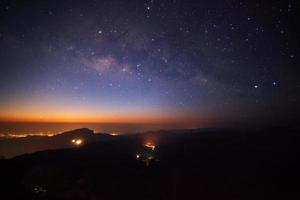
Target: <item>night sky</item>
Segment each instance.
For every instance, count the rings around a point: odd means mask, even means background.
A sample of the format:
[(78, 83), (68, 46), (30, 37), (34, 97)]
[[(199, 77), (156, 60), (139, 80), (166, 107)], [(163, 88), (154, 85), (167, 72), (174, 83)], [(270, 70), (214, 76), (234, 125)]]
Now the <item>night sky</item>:
[(297, 0), (276, 1), (254, 0), (249, 1), (227, 0), (214, 1), (144, 0), (129, 1), (121, 0), (76, 1), (70, 0), (27, 1), (1, 0), (0, 8), (0, 121), (53, 121), (100, 122), (193, 123), (201, 126), (244, 125), (271, 124), (275, 125), (296, 124), (300, 106), (299, 51), (299, 10), (296, 6)]

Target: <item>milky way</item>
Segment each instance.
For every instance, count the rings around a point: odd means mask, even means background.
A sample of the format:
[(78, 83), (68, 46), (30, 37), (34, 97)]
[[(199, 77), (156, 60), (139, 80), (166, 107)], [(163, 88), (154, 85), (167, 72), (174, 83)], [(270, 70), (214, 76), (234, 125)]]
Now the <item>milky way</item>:
[(25, 119), (56, 120), (127, 121), (137, 121), (142, 118), (146, 121), (192, 121), (201, 125), (229, 125), (251, 123), (294, 123), (299, 111), (299, 99), (300, 83), (297, 69), (299, 62), (299, 27), (297, 20), (296, 1), (239, 1), (235, 0), (221, 1), (181, 1), (177, 0), (121, 1), (105, 0), (99, 1), (11, 1), (1, 1), (0, 52), (1, 67), (0, 76), (0, 118), (4, 120)]

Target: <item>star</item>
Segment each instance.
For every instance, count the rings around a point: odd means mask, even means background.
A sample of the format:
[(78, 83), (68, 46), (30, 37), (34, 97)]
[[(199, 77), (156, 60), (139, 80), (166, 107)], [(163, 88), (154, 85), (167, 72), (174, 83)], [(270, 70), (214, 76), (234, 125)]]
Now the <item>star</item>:
[[(210, 116), (220, 121), (229, 116), (236, 116), (236, 120), (246, 112), (250, 112), (257, 121), (261, 119), (259, 114), (264, 111), (264, 104), (273, 108), (269, 113), (270, 120), (278, 110), (287, 110), (284, 114), (288, 116), (292, 107), (287, 99), (300, 99), (293, 90), (299, 90), (298, 71), (299, 61), (298, 57), (299, 51), (298, 47), (299, 39), (296, 35), (292, 19), (297, 19), (295, 1), (285, 2), (281, 0), (262, 4), (255, 1), (238, 1), (229, 6), (225, 1), (211, 2), (209, 6), (201, 1), (182, 2), (178, 1), (134, 0), (132, 4), (121, 0), (116, 0), (112, 4), (95, 1), (87, 5), (81, 2), (65, 5), (65, 11), (56, 1), (46, 0), (46, 5), (34, 4), (31, 8), (24, 7), (21, 12), (12, 12), (24, 6), (21, 2), (7, 3), (10, 8), (7, 12), (4, 4), (2, 26), (6, 28), (0, 31), (0, 44), (5, 50), (0, 55), (1, 64), (0, 83), (0, 117), (5, 114), (4, 109), (9, 116), (13, 107), (11, 101), (18, 107), (22, 107), (29, 112), (43, 109), (39, 105), (51, 108), (63, 101), (70, 101), (70, 105), (74, 105), (74, 114), (77, 110), (85, 116), (99, 115), (89, 111), (107, 104), (107, 114), (118, 115), (116, 110), (129, 116), (137, 111), (144, 116), (153, 115), (166, 116), (175, 114), (182, 118), (193, 115), (197, 117)], [(76, 108), (76, 102), (68, 99), (72, 96), (84, 96), (89, 104)], [(254, 98), (258, 99), (257, 110), (252, 110), (248, 103)], [(270, 13), (267, 18), (256, 13)], [(44, 23), (32, 18), (32, 13)], [(276, 102), (271, 101), (276, 91)], [(184, 109), (180, 107), (181, 102), (185, 105)], [(221, 105), (221, 109), (217, 110), (216, 105)], [(239, 105), (232, 105), (237, 101)], [(63, 112), (57, 109), (57, 113)], [(26, 115), (20, 112), (20, 116)], [(287, 94), (286, 90), (292, 91)]]

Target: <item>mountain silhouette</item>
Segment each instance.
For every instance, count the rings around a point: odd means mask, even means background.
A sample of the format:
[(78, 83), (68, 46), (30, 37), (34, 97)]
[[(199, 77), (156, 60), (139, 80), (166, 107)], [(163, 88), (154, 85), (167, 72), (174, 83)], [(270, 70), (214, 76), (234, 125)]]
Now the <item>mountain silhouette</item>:
[[(298, 187), (294, 184), (300, 176), (299, 170), (300, 166), (297, 158), (300, 152), (299, 132), (290, 130), (279, 129), (281, 131), (268, 132), (275, 129), (267, 129), (260, 131), (241, 131), (221, 129), (171, 130), (166, 130), (141, 134), (132, 134), (117, 136), (112, 136), (104, 134), (93, 134), (89, 129), (79, 129), (53, 137), (67, 142), (75, 137), (86, 137), (88, 142), (84, 145), (68, 148), (47, 150), (18, 156), (12, 159), (0, 160), (0, 186), (4, 199), (97, 199), (229, 199), (299, 199), (300, 195)], [(149, 141), (156, 145), (154, 150), (144, 146)]]
[(0, 154), (7, 158), (11, 158), (18, 155), (39, 151), (51, 149), (55, 149), (70, 148), (76, 146), (72, 140), (77, 139), (82, 140), (82, 146), (97, 140), (101, 140), (112, 136), (105, 134), (95, 134), (91, 129), (83, 128), (74, 130), (65, 132), (51, 137), (43, 136), (30, 136), (22, 138), (15, 138), (0, 140)]

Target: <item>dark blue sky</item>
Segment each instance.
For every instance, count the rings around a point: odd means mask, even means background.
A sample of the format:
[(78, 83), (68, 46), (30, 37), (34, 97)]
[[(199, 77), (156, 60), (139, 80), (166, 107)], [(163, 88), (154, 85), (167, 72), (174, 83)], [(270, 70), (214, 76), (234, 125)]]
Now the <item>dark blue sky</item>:
[(1, 1), (0, 52), (1, 67), (0, 80), (0, 120), (5, 121), (72, 121), (127, 122), (186, 122), (204, 125), (271, 124), (296, 124), (298, 115), (300, 83), (298, 70), (299, 62), (299, 26), (296, 20), (297, 16), (296, 1), (238, 1), (234, 0), (220, 1), (181, 1), (177, 0), (121, 1), (108, 0), (96, 1), (8, 1)]

